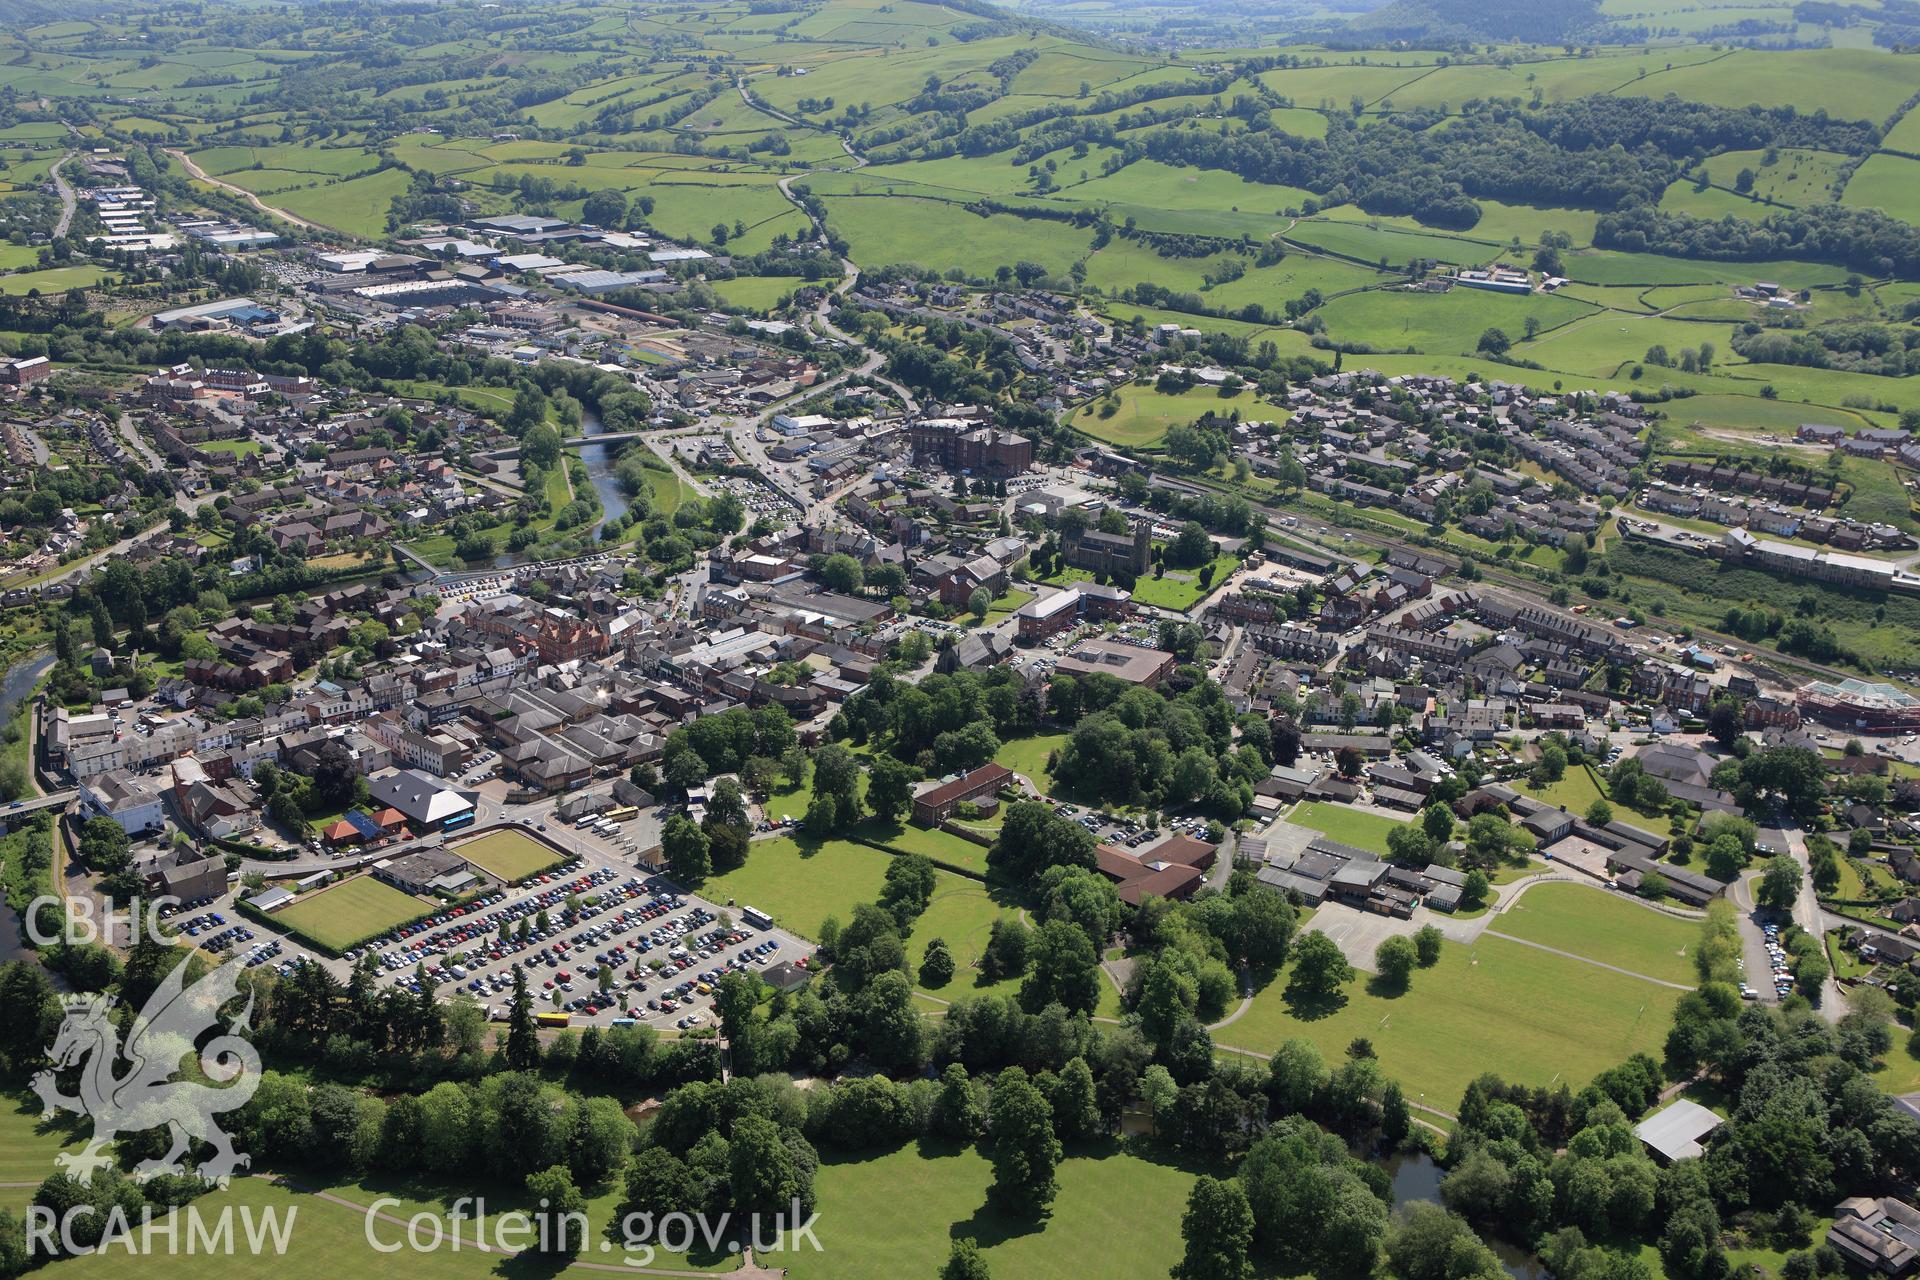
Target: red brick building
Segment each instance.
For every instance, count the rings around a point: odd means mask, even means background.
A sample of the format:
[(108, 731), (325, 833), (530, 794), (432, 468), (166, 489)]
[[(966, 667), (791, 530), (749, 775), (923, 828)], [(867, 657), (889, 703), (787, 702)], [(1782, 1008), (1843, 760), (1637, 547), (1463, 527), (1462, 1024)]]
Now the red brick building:
[(923, 465), (938, 465), (950, 470), (964, 470), (977, 475), (1000, 478), (1023, 474), (1032, 467), (1035, 447), (1030, 439), (1011, 433), (955, 420), (930, 420), (913, 424), (908, 431), (915, 459)]

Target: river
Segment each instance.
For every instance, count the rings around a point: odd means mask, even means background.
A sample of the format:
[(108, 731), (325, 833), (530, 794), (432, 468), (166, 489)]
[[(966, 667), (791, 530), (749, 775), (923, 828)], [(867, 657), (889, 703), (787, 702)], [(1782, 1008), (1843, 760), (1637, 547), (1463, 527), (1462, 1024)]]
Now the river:
[[(1440, 1203), (1439, 1186), (1444, 1173), (1430, 1155), (1420, 1153), (1395, 1156), (1385, 1161), (1384, 1165), (1391, 1178), (1395, 1205), (1418, 1200)], [(1504, 1241), (1487, 1239), (1488, 1244), (1513, 1280), (1548, 1280), (1548, 1272), (1537, 1257)]]
[[(605, 444), (585, 443), (576, 452), (585, 467), (601, 505), (601, 516), (592, 529), (593, 540), (597, 543), (602, 526), (626, 513), (631, 504), (617, 477), (615, 469), (615, 450)], [(590, 408), (583, 408), (581, 435), (588, 437), (605, 434), (605, 427), (598, 413)]]
[[(55, 658), (48, 654), (22, 660), (7, 670), (4, 679), (0, 681), (0, 727), (9, 724), (21, 704), (31, 696), (35, 688), (55, 664)], [(0, 896), (0, 963), (18, 959), (31, 959), (34, 953), (22, 942), (19, 924), (15, 914)]]

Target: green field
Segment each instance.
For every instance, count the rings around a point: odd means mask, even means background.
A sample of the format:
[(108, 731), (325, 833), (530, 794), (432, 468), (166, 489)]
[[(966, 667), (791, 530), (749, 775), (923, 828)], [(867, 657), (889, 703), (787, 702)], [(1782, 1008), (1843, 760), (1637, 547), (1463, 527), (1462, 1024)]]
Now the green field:
[(1067, 734), (1056, 733), (1037, 735), (1005, 741), (995, 754), (995, 761), (1025, 777), (1044, 794), (1051, 794), (1053, 779), (1046, 762), (1052, 753), (1065, 745)]
[(561, 854), (548, 845), (517, 830), (506, 829), (489, 833), (477, 839), (448, 847), (449, 851), (467, 860), (483, 871), (502, 881), (513, 883), (544, 870), (564, 860)]
[(1595, 800), (1604, 798), (1601, 788), (1588, 768), (1580, 765), (1569, 765), (1560, 779), (1543, 787), (1536, 788), (1528, 777), (1515, 778), (1511, 784), (1528, 796), (1563, 809), (1575, 815), (1583, 815)]
[(249, 439), (205, 441), (195, 447), (201, 451), (216, 454), (226, 454), (238, 458), (251, 457), (261, 452), (263, 446), (257, 441)]
[(711, 282), (711, 286), (727, 304), (747, 311), (766, 312), (772, 310), (781, 299), (805, 283), (804, 278), (793, 276), (737, 276), (732, 279)]
[(1121, 446), (1150, 449), (1159, 445), (1170, 426), (1192, 423), (1210, 411), (1224, 417), (1237, 408), (1243, 417), (1258, 416), (1262, 407), (1250, 391), (1227, 395), (1219, 389), (1197, 386), (1176, 394), (1161, 393), (1151, 385), (1130, 384), (1118, 389), (1119, 407), (1110, 417), (1102, 414), (1105, 399), (1093, 401), (1074, 414), (1069, 425), (1084, 434)]
[(427, 911), (429, 904), (368, 875), (359, 876), (327, 888), (301, 895), (294, 903), (272, 914), (273, 922), (338, 953), (416, 917)]
[[(846, 924), (856, 905), (878, 900), (890, 855), (865, 845), (837, 839), (816, 845), (781, 837), (753, 842), (744, 866), (706, 880), (699, 891), (711, 900), (758, 908), (770, 914), (781, 927), (807, 938), (818, 938), (822, 922), (831, 915)], [(995, 901), (994, 891), (976, 881), (940, 869), (930, 907), (914, 924), (906, 946), (916, 976), (929, 940), (944, 938), (956, 962), (956, 978), (939, 992), (945, 999), (990, 985), (977, 984), (970, 971), (984, 949), (992, 921), (1009, 910)]]
[[(480, 1280), (525, 1266), (476, 1249), (470, 1224), (464, 1224), (464, 1248), (453, 1249), (449, 1233), (439, 1248), (407, 1249), (407, 1217), (423, 1211), (451, 1234), (455, 1201), (473, 1188), (423, 1194), (415, 1186), (376, 1179), (324, 1188), (331, 1200), (303, 1193), (268, 1177), (248, 1176), (198, 1198), (193, 1205), (211, 1231), (224, 1209), (232, 1208), (234, 1248), (220, 1257), (221, 1274), (239, 1280), (334, 1280), (343, 1275), (379, 1274), (394, 1267), (394, 1253), (377, 1251), (369, 1239), (403, 1250), (408, 1274), (421, 1280)], [(186, 1248), (187, 1228), (179, 1227), (180, 1247), (169, 1252), (162, 1234), (147, 1250), (140, 1247), (137, 1222), (129, 1245), (53, 1264), (46, 1274), (64, 1277), (182, 1280), (207, 1273), (206, 1261)], [(622, 1192), (612, 1186), (588, 1189), (589, 1240), (595, 1242), (616, 1213)], [(258, 1225), (267, 1212), (275, 1213), (288, 1234), (284, 1252), (276, 1252), (269, 1234), (258, 1251), (248, 1244), (246, 1213)], [(737, 1270), (738, 1258), (692, 1259), (662, 1252), (649, 1265), (674, 1270)], [(486, 1191), (490, 1214), (518, 1206), (523, 1198), (516, 1188), (496, 1187)], [(369, 1210), (383, 1197), (396, 1202), (379, 1208), (394, 1220), (371, 1219)], [(620, 1253), (604, 1255), (618, 1264)]]
[(1592, 885), (1549, 882), (1531, 885), (1489, 925), (1496, 932), (1540, 943), (1663, 981), (1691, 984), (1698, 979), (1692, 955), (1702, 926), (1666, 914)]
[(1387, 837), (1390, 832), (1404, 823), (1375, 814), (1332, 803), (1315, 801), (1300, 804), (1286, 819), (1293, 824), (1319, 831), (1335, 841), (1384, 855), (1388, 852)]
[(1378, 289), (1334, 299), (1319, 310), (1329, 336), (1339, 342), (1364, 344), (1378, 351), (1411, 350), (1471, 354), (1484, 330), (1497, 327), (1516, 343), (1524, 338), (1529, 319), (1544, 333), (1592, 312), (1589, 306), (1576, 300), (1552, 295), (1509, 296), (1482, 290), (1457, 288), (1442, 294)]
[(1222, 554), (1211, 562), (1212, 573), (1208, 579), (1208, 587), (1202, 588), (1199, 579), (1199, 570), (1167, 570), (1163, 577), (1148, 576), (1138, 579), (1133, 588), (1135, 602), (1183, 613), (1193, 608), (1203, 596), (1224, 580), (1238, 565), (1237, 557)]
[(1388, 1076), (1401, 1082), (1410, 1100), (1451, 1111), (1472, 1078), (1492, 1070), (1513, 1083), (1552, 1086), (1563, 1082), (1578, 1090), (1596, 1073), (1639, 1051), (1659, 1055), (1679, 991), (1501, 939), (1484, 937), (1471, 947), (1448, 942), (1436, 967), (1414, 973), (1409, 991), (1395, 996), (1376, 995), (1362, 979), (1343, 988), (1344, 1002), (1334, 1009), (1290, 1009), (1281, 980), (1261, 992), (1245, 1015), (1215, 1035), (1219, 1045), (1269, 1054), (1286, 1038), (1303, 1037), (1315, 1043), (1328, 1061), (1338, 1061), (1354, 1036), (1370, 1039)]
[(0, 277), (0, 293), (18, 296), (36, 292), (44, 296), (64, 292), (73, 288), (86, 288), (116, 280), (117, 276), (101, 267), (88, 265), (56, 267)]
[(1910, 222), (1920, 219), (1920, 161), (1901, 156), (1877, 154), (1867, 158), (1854, 173), (1846, 186), (1842, 200), (1847, 205), (1878, 209), (1894, 217)]
[(991, 1168), (976, 1148), (957, 1149), (929, 1141), (884, 1155), (824, 1157), (817, 1178), (821, 1253), (803, 1252), (755, 1260), (786, 1267), (791, 1280), (884, 1280), (936, 1274), (948, 1253), (951, 1235), (977, 1238), (995, 1276), (1037, 1280), (1074, 1280), (1087, 1274), (1087, 1260), (1099, 1257), (1099, 1275), (1117, 1280), (1163, 1280), (1181, 1253), (1179, 1222), (1194, 1175), (1177, 1167), (1102, 1146), (1083, 1153), (1074, 1148), (1058, 1168), (1059, 1191), (1040, 1229), (1026, 1220), (1011, 1218), (986, 1203)]
[[(851, 257), (868, 265), (914, 264), (944, 273), (953, 268), (971, 274), (990, 275), (999, 264), (1025, 260), (1036, 262), (1053, 274), (1062, 275), (1090, 248), (1091, 232), (1062, 223), (1023, 219), (1003, 214), (980, 216), (944, 201), (890, 196), (823, 196), (830, 224), (849, 241)], [(983, 255), (982, 246), (994, 246)]]

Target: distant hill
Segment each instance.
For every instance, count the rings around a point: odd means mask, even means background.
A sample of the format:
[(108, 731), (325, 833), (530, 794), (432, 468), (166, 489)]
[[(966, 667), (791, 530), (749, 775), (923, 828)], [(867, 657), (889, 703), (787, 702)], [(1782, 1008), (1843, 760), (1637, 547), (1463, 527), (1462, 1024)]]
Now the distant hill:
[(1549, 44), (1558, 43), (1604, 25), (1597, 0), (1393, 0), (1382, 7), (1349, 20), (1337, 42), (1359, 46), (1394, 41), (1412, 41), (1428, 44), (1457, 42), (1512, 41)]

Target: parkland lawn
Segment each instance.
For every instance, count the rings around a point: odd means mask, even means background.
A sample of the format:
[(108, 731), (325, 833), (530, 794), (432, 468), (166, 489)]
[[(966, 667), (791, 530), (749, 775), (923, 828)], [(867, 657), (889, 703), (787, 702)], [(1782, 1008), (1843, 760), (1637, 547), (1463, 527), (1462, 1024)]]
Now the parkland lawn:
[(1681, 919), (1594, 886), (1568, 882), (1533, 884), (1488, 925), (1492, 931), (1566, 951), (1650, 977), (1689, 985), (1698, 980), (1693, 956), (1703, 926), (1696, 922)]
[(1163, 1280), (1182, 1253), (1180, 1222), (1194, 1178), (1188, 1171), (1111, 1147), (1071, 1148), (1056, 1172), (1060, 1191), (1041, 1222), (1008, 1216), (986, 1203), (992, 1169), (976, 1147), (959, 1148), (928, 1142), (866, 1157), (825, 1152), (816, 1179), (821, 1250), (755, 1259), (786, 1268), (790, 1280), (884, 1280), (937, 1274), (956, 1236), (976, 1238), (994, 1275), (1029, 1280), (1074, 1280), (1094, 1274), (1108, 1280)]
[(494, 877), (511, 883), (535, 874), (563, 861), (563, 856), (553, 848), (521, 832), (509, 829), (493, 832), (474, 840), (449, 847), (449, 851), (467, 860)]
[[(928, 1142), (870, 1155), (825, 1154), (815, 1181), (820, 1213), (814, 1229), (820, 1248), (759, 1256), (764, 1265), (785, 1267), (792, 1280), (877, 1280), (936, 1274), (957, 1235), (978, 1240), (995, 1275), (1067, 1280), (1088, 1275), (1087, 1258), (1100, 1257), (1099, 1274), (1109, 1280), (1163, 1280), (1182, 1253), (1180, 1223), (1194, 1174), (1108, 1145), (1071, 1149), (1058, 1168), (1059, 1192), (1046, 1217), (1037, 1222), (1004, 1214), (986, 1203), (992, 1168), (978, 1150)], [(384, 1246), (405, 1245), (405, 1219), (423, 1211), (451, 1231), (453, 1192), (378, 1179), (319, 1187), (342, 1204), (255, 1176), (240, 1178), (194, 1202), (211, 1227), (223, 1208), (232, 1207), (235, 1250), (219, 1260), (219, 1273), (234, 1280), (335, 1280), (340, 1276), (388, 1274), (395, 1256), (374, 1251), (368, 1232)], [(206, 1259), (182, 1250), (170, 1256), (162, 1240), (157, 1250), (116, 1249), (49, 1265), (44, 1275), (107, 1280), (187, 1280), (207, 1273)], [(507, 1261), (473, 1247), (472, 1223), (463, 1223), (463, 1249), (407, 1250), (402, 1256), (411, 1280), (481, 1280), (502, 1275), (607, 1273)], [(597, 1247), (617, 1212), (622, 1192), (612, 1185), (586, 1189), (589, 1251), (581, 1259), (600, 1267), (621, 1262), (622, 1251)], [(273, 1210), (289, 1232), (284, 1252), (247, 1248), (245, 1211)], [(738, 1268), (736, 1256), (694, 1257), (662, 1252), (651, 1259), (632, 1254), (634, 1264), (663, 1269), (729, 1272)], [(511, 1188), (490, 1188), (485, 1193), (490, 1216), (521, 1207)], [(395, 1221), (368, 1220), (367, 1207), (389, 1196), (382, 1210)]]
[[(748, 860), (741, 868), (707, 879), (698, 890), (710, 900), (766, 910), (780, 927), (815, 940), (829, 915), (846, 924), (858, 904), (878, 901), (891, 855), (866, 845), (838, 839), (814, 845), (782, 837), (751, 842)], [(1012, 902), (1000, 903), (1001, 891), (945, 870), (937, 870), (933, 898), (926, 912), (912, 924), (906, 951), (916, 979), (929, 941), (944, 938), (955, 960), (956, 977), (935, 993), (946, 999), (989, 991), (1012, 991), (1018, 983), (976, 984), (973, 966), (983, 952), (993, 920), (1013, 910)]]
[(300, 897), (292, 904), (271, 915), (274, 922), (334, 951), (342, 951), (414, 918), (428, 910), (429, 904), (374, 878), (370, 873)]
[(1230, 393), (1202, 385), (1177, 394), (1162, 393), (1150, 385), (1129, 384), (1117, 390), (1119, 405), (1110, 416), (1103, 413), (1109, 403), (1104, 397), (1089, 404), (1073, 415), (1070, 426), (1081, 433), (1116, 445), (1150, 449), (1159, 446), (1170, 426), (1193, 423), (1210, 411), (1224, 418), (1237, 406), (1244, 416), (1259, 416), (1259, 404), (1250, 392)]
[(1319, 831), (1335, 841), (1385, 856), (1388, 852), (1387, 837), (1390, 832), (1404, 823), (1375, 814), (1325, 802), (1309, 802), (1301, 804), (1287, 819), (1296, 825)]
[(1577, 1091), (1599, 1072), (1640, 1051), (1659, 1057), (1681, 991), (1503, 939), (1484, 936), (1471, 946), (1447, 942), (1435, 968), (1415, 971), (1406, 992), (1377, 993), (1365, 973), (1342, 989), (1340, 1001), (1328, 1007), (1294, 1006), (1287, 1000), (1285, 973), (1256, 996), (1246, 1015), (1213, 1033), (1216, 1045), (1270, 1055), (1288, 1037), (1310, 1039), (1328, 1062), (1339, 1062), (1352, 1039), (1365, 1036), (1374, 1045), (1386, 1074), (1401, 1083), (1410, 1100), (1451, 1112), (1474, 1077), (1492, 1070), (1515, 1084), (1550, 1086), (1564, 1082)]

